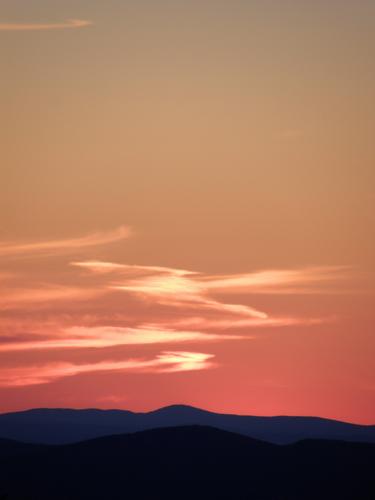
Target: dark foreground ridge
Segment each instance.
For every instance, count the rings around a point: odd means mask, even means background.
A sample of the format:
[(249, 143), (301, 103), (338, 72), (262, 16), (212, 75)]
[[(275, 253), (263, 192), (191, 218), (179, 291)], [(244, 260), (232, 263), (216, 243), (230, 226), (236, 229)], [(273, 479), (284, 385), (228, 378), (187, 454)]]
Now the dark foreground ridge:
[(210, 412), (188, 406), (176, 405), (145, 413), (137, 413), (120, 410), (104, 410), (92, 409), (82, 410), (60, 409), (37, 409), (0, 415), (0, 438), (5, 438), (32, 443), (57, 444), (66, 444), (114, 434), (130, 433), (150, 429), (175, 426), (204, 425), (241, 434), (273, 443), (282, 444), (292, 443), (305, 439), (332, 439), (359, 442), (375, 442), (375, 426), (364, 426), (315, 417), (264, 417), (229, 415)]
[(334, 441), (308, 440), (288, 445), (280, 446), (205, 426), (191, 426), (151, 430), (133, 434), (109, 436), (79, 443), (59, 446), (24, 444), (6, 440), (0, 440), (0, 499), (3, 495), (8, 500), (24, 500), (141, 499), (214, 499), (218, 498), (264, 500), (346, 499), (359, 500), (373, 500), (375, 496), (375, 445)]

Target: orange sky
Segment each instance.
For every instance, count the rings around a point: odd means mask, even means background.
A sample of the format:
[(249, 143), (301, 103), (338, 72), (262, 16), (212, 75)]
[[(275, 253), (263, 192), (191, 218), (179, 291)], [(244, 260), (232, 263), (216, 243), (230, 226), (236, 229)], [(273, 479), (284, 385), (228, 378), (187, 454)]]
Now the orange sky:
[(46, 0), (0, 0), (0, 155), (0, 411), (46, 406), (122, 408), (145, 410), (172, 403), (184, 403), (219, 411), (265, 415), (282, 414), (317, 415), (357, 422), (375, 423), (374, 238), (375, 6), (372, 0), (355, 1), (259, 0), (186, 0), (79, 0), (54, 3)]

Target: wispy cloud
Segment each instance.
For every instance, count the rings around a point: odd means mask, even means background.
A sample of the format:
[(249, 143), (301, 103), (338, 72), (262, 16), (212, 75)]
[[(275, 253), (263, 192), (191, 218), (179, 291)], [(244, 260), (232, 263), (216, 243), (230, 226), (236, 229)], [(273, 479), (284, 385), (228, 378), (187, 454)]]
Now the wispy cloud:
[(21, 256), (25, 257), (42, 255), (56, 255), (67, 254), (91, 247), (100, 246), (119, 241), (129, 237), (131, 233), (130, 227), (122, 226), (114, 230), (105, 232), (97, 232), (86, 235), (82, 237), (65, 239), (58, 239), (45, 241), (23, 242), (6, 242), (0, 243), (0, 256), (4, 257)]
[(89, 373), (106, 372), (119, 372), (168, 373), (201, 370), (213, 368), (215, 365), (213, 361), (214, 355), (205, 353), (178, 351), (165, 351), (150, 359), (144, 359), (140, 358), (121, 361), (104, 361), (96, 363), (76, 364), (61, 362), (42, 365), (22, 367), (0, 368), (0, 386), (5, 387), (19, 387), (49, 383), (62, 378), (75, 376)]
[(60, 302), (70, 302), (92, 300), (106, 293), (106, 290), (85, 288), (81, 287), (51, 286), (48, 285), (43, 288), (6, 289), (0, 290), (0, 311), (5, 310), (24, 308), (28, 305), (49, 308), (51, 303)]
[[(72, 262), (71, 265), (81, 267), (98, 274), (114, 274), (125, 279), (123, 283), (118, 283), (116, 288), (142, 294), (162, 297), (171, 296), (183, 299), (196, 300), (204, 294), (211, 293), (250, 293), (255, 294), (304, 293), (322, 293), (322, 286), (334, 285), (350, 276), (351, 268), (347, 266), (333, 266), (311, 267), (296, 269), (275, 269), (258, 271), (251, 273), (242, 273), (227, 275), (209, 275), (195, 271), (155, 266), (148, 266), (128, 265), (97, 261)], [(340, 290), (327, 287), (326, 292), (335, 292)]]
[(71, 19), (67, 20), (67, 21), (59, 23), (0, 23), (0, 31), (39, 31), (52, 30), (71, 29), (78, 28), (87, 27), (93, 24), (90, 20)]
[[(126, 277), (129, 268), (122, 268), (121, 270), (124, 277), (124, 282), (112, 286), (113, 289), (134, 293), (144, 298), (153, 300), (159, 303), (175, 307), (189, 308), (199, 308), (203, 309), (242, 315), (251, 317), (266, 318), (267, 314), (246, 305), (238, 304), (229, 304), (218, 301), (208, 296), (209, 286), (207, 286), (200, 273), (170, 268), (160, 268), (141, 266), (132, 266), (131, 271), (141, 275), (135, 278), (131, 275)], [(96, 263), (95, 270), (98, 267)]]
[[(293, 294), (336, 293), (341, 291), (326, 285), (335, 285), (343, 279), (348, 277), (349, 268), (343, 267), (317, 267), (292, 270), (271, 270), (240, 274), (216, 276), (176, 269), (131, 266), (132, 273), (139, 273), (135, 277), (129, 273), (129, 267), (125, 266), (118, 269), (120, 273), (119, 280), (112, 288), (135, 294), (158, 303), (176, 307), (209, 310), (252, 318), (267, 319), (268, 315), (264, 312), (243, 304), (233, 304), (215, 299), (211, 294)], [(100, 267), (100, 263), (87, 263), (86, 267), (97, 272)], [(105, 264), (106, 268), (110, 270), (110, 264)], [(82, 262), (74, 265), (84, 265)]]
[[(216, 275), (186, 269), (161, 266), (133, 265), (96, 260), (76, 260), (69, 267), (55, 269), (53, 284), (34, 262), (22, 262), (22, 272), (30, 270), (29, 279), (22, 280), (19, 272), (9, 275), (0, 293), (0, 353), (3, 359), (29, 359), (27, 351), (32, 351), (40, 359), (53, 361), (37, 367), (19, 366), (0, 367), (0, 385), (7, 386), (44, 384), (64, 377), (94, 372), (126, 371), (139, 372), (171, 372), (206, 369), (214, 366), (213, 355), (170, 350), (174, 346), (198, 345), (223, 342), (249, 341), (266, 328), (308, 327), (332, 320), (332, 318), (312, 318), (290, 314), (278, 315), (260, 310), (247, 304), (256, 294), (313, 293), (336, 293), (336, 287), (341, 292), (350, 270), (345, 267), (312, 267), (288, 270), (267, 270), (245, 273)], [(0, 244), (0, 256), (58, 256), (122, 240), (131, 234), (126, 226), (113, 231), (96, 233), (78, 238), (37, 242), (14, 242)], [(121, 361), (107, 361), (106, 356), (116, 347), (125, 347), (148, 346), (147, 350), (163, 347), (163, 352), (151, 358), (138, 358)], [(84, 364), (66, 363), (67, 359), (76, 359), (85, 358)], [(87, 363), (87, 356), (95, 355), (96, 363)], [(227, 298), (236, 295), (234, 302)], [(118, 356), (126, 348), (117, 350)]]
[(97, 261), (73, 262), (72, 265), (87, 269), (95, 273), (117, 273), (119, 282), (111, 286), (112, 289), (132, 293), (156, 303), (184, 309), (191, 308), (208, 310), (259, 318), (266, 318), (267, 314), (254, 308), (241, 304), (227, 304), (216, 300), (208, 296), (209, 288), (204, 280), (204, 276), (200, 273), (195, 271), (155, 266), (124, 265)]
[(156, 274), (164, 274), (177, 276), (192, 275), (198, 275), (199, 273), (194, 271), (182, 269), (159, 266), (153, 266), (131, 265), (108, 262), (98, 261), (93, 260), (91, 261), (82, 261), (72, 262), (71, 265), (83, 268), (93, 272), (101, 274), (119, 272), (123, 275), (129, 275), (134, 276)]
[(219, 334), (196, 331), (189, 331), (166, 328), (161, 328), (156, 325), (145, 325), (137, 328), (115, 327), (110, 326), (86, 327), (72, 327), (64, 329), (60, 331), (55, 331), (53, 338), (45, 338), (19, 342), (8, 342), (0, 345), (0, 352), (11, 352), (36, 350), (98, 348), (131, 345), (144, 345), (163, 344), (213, 342), (241, 339), (245, 338), (244, 336)]
[[(335, 284), (348, 277), (348, 274), (351, 269), (345, 266), (329, 266), (325, 267), (316, 267), (288, 270), (268, 270), (251, 273), (217, 276), (204, 276), (205, 286), (212, 291), (228, 293), (244, 293), (244, 292), (256, 294), (281, 294), (288, 293), (293, 294), (322, 293), (322, 285)], [(325, 292), (335, 292), (337, 289), (325, 288)]]
[(227, 275), (211, 275), (189, 270), (155, 266), (139, 266), (97, 261), (72, 262), (72, 265), (86, 269), (96, 274), (107, 274), (112, 281), (108, 285), (112, 290), (125, 292), (146, 301), (154, 306), (170, 307), (179, 311), (164, 321), (152, 322), (157, 328), (191, 329), (206, 333), (213, 330), (235, 330), (241, 328), (250, 328), (283, 327), (297, 325), (314, 325), (333, 320), (330, 318), (276, 317), (242, 303), (229, 303), (217, 298), (218, 294), (236, 294), (240, 295), (277, 294), (338, 293), (333, 287), (349, 276), (350, 268), (342, 266), (313, 267), (288, 270), (268, 270)]
[[(194, 330), (196, 328), (207, 330), (232, 330), (243, 329), (276, 328), (301, 325), (309, 326), (316, 325), (329, 322), (333, 322), (335, 318), (308, 318), (278, 317), (256, 318), (245, 318), (243, 319), (229, 318), (188, 317), (188, 318), (167, 321), (164, 325), (173, 328), (189, 328)], [(235, 335), (226, 336), (221, 334), (218, 337), (224, 340), (231, 339), (251, 339), (255, 337), (249, 335), (233, 336)], [(158, 323), (159, 328), (163, 327), (163, 323)], [(207, 332), (205, 335), (209, 335)]]

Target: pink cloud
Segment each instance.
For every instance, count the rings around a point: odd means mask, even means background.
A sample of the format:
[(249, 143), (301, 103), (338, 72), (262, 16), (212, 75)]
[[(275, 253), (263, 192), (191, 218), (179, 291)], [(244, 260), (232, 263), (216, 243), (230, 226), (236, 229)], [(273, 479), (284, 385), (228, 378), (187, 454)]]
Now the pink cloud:
[(322, 293), (321, 285), (316, 290), (316, 284), (331, 283), (335, 283), (343, 279), (348, 278), (348, 272), (350, 268), (343, 266), (328, 266), (326, 267), (315, 267), (292, 270), (268, 270), (251, 273), (217, 276), (207, 276), (203, 278), (207, 288), (212, 291), (230, 293), (242, 293), (246, 292), (255, 294), (259, 294), (267, 293), (271, 294), (286, 293)]
[(106, 290), (60, 286), (47, 286), (43, 288), (7, 289), (0, 291), (0, 310), (18, 309), (22, 307), (25, 308), (28, 304), (33, 306), (38, 305), (47, 308), (51, 307), (51, 302), (62, 301), (60, 302), (75, 301), (86, 301), (97, 297), (106, 293)]
[[(343, 280), (349, 269), (341, 267), (319, 267), (294, 270), (274, 270), (226, 275), (213, 275), (183, 269), (158, 266), (130, 265), (94, 260), (72, 262), (72, 268), (56, 268), (55, 281), (61, 280), (65, 285), (50, 284), (39, 275), (39, 271), (27, 261), (21, 266), (25, 275), (11, 275), (0, 293), (0, 352), (8, 361), (16, 354), (31, 351), (39, 351), (38, 356), (44, 359), (55, 359), (63, 354), (63, 359), (69, 359), (73, 350), (96, 349), (95, 356), (106, 356), (105, 348), (120, 346), (163, 345), (169, 349), (172, 345), (194, 343), (228, 342), (253, 339), (256, 332), (265, 328), (283, 328), (299, 325), (310, 326), (333, 320), (329, 318), (311, 318), (292, 316), (274, 316), (243, 303), (244, 294), (269, 293), (289, 293), (292, 288), (299, 294), (308, 289), (312, 293)], [(212, 367), (211, 355), (166, 351), (152, 359), (132, 359), (121, 362), (104, 360), (93, 364), (48, 363), (37, 368), (23, 367), (0, 369), (0, 385), (29, 385), (49, 382), (62, 377), (95, 371), (100, 372), (117, 370), (171, 372)], [(60, 255), (81, 249), (86, 249), (119, 241), (129, 236), (128, 228), (123, 227), (111, 232), (91, 234), (80, 238), (28, 243), (0, 243), (0, 256), (21, 255)], [(230, 302), (225, 296), (236, 293), (243, 299)], [(11, 381), (12, 370), (16, 370), (20, 377)], [(89, 273), (77, 272), (78, 268)], [(20, 287), (25, 281), (28, 287)]]
[(199, 273), (165, 268), (161, 271), (155, 271), (155, 268), (142, 266), (142, 271), (148, 273), (144, 276), (125, 279), (125, 283), (114, 285), (110, 288), (136, 294), (142, 297), (158, 303), (180, 308), (191, 307), (243, 315), (253, 317), (266, 318), (267, 314), (245, 305), (239, 304), (227, 304), (213, 299), (207, 296), (209, 288), (201, 278)]
[(100, 246), (119, 241), (129, 237), (131, 233), (130, 227), (122, 226), (112, 231), (92, 233), (82, 237), (66, 239), (59, 239), (46, 241), (28, 242), (10, 242), (0, 243), (0, 256), (6, 257), (21, 256), (58, 255), (71, 253), (71, 252), (91, 247)]
[[(190, 317), (169, 321), (165, 323), (158, 323), (159, 328), (166, 324), (171, 328), (197, 328), (209, 330), (211, 329), (218, 330), (250, 328), (258, 329), (259, 328), (285, 327), (289, 326), (302, 325), (311, 326), (334, 321), (334, 318), (294, 318), (292, 317), (256, 318), (232, 319), (197, 317)], [(239, 336), (240, 339), (254, 338), (246, 334), (246, 336)], [(228, 337), (232, 339), (237, 337), (233, 336)], [(225, 335), (223, 338), (226, 339)]]
[(199, 274), (198, 272), (180, 269), (157, 266), (151, 266), (131, 265), (114, 263), (110, 262), (97, 261), (79, 261), (70, 263), (73, 266), (80, 267), (96, 273), (104, 273), (119, 272), (123, 275), (152, 275), (159, 274), (179, 276)]
[(209, 369), (215, 366), (212, 360), (215, 355), (196, 352), (174, 351), (165, 351), (150, 359), (130, 359), (123, 361), (102, 361), (97, 363), (75, 364), (62, 362), (54, 363), (49, 363), (44, 365), (10, 368), (0, 368), (0, 386), (5, 387), (19, 387), (49, 383), (62, 378), (80, 375), (88, 373), (109, 372), (113, 372), (168, 373)]
[(161, 328), (157, 325), (146, 325), (135, 328), (103, 326), (93, 327), (71, 327), (55, 332), (53, 338), (42, 338), (19, 342), (6, 342), (0, 346), (0, 352), (9, 352), (39, 350), (64, 349), (101, 348), (114, 346), (135, 345), (143, 345), (179, 343), (215, 342), (229, 340), (242, 339), (246, 337), (242, 336), (207, 333), (197, 331), (184, 331), (168, 328)]

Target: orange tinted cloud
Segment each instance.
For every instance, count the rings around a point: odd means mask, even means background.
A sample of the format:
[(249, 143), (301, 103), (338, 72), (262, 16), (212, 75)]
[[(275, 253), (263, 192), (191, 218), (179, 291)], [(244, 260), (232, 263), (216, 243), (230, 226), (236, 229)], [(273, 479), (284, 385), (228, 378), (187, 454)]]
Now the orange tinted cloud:
[[(210, 296), (216, 292), (251, 292), (265, 286), (270, 290), (273, 286), (280, 287), (299, 284), (305, 285), (334, 278), (341, 268), (323, 268), (296, 270), (269, 271), (216, 277), (193, 271), (157, 266), (139, 266), (97, 261), (73, 262), (74, 267), (87, 269), (98, 277), (85, 282), (85, 277), (69, 273), (70, 285), (45, 284), (38, 287), (20, 288), (11, 284), (0, 293), (0, 311), (22, 311), (23, 315), (29, 315), (29, 328), (21, 329), (34, 335), (41, 329), (40, 323), (53, 325), (48, 329), (43, 328), (45, 339), (31, 339), (27, 342), (9, 342), (1, 349), (5, 351), (31, 349), (95, 348), (119, 345), (131, 345), (234, 340), (238, 338), (251, 338), (247, 336), (222, 335), (221, 330), (232, 330), (247, 328), (283, 327), (295, 325), (312, 325), (328, 320), (324, 318), (309, 318), (273, 316), (242, 303), (228, 303)], [(63, 248), (101, 244), (121, 238), (128, 234), (124, 227), (113, 232), (91, 235), (78, 239), (39, 243), (38, 249)], [(30, 315), (40, 309), (39, 319), (33, 320)], [(35, 249), (35, 244), (21, 245), (23, 252), (25, 247)], [(9, 337), (9, 326), (0, 334)], [(103, 309), (101, 299), (105, 296), (107, 306)], [(165, 315), (168, 308), (174, 309), (172, 313)], [(125, 301), (119, 296), (126, 291)], [(126, 307), (132, 300), (131, 311)], [(133, 300), (138, 298), (142, 299), (138, 304)]]
[[(164, 324), (170, 327), (179, 328), (199, 328), (219, 330), (246, 328), (278, 327), (282, 327), (298, 325), (303, 325), (307, 326), (312, 325), (317, 325), (323, 323), (332, 322), (334, 318), (299, 318), (287, 317), (263, 318), (226, 319), (222, 318), (216, 319), (201, 317), (190, 317), (174, 321), (172, 320)], [(254, 338), (246, 334), (246, 336), (238, 336), (239, 339)], [(228, 338), (232, 339), (237, 337), (232, 335)], [(159, 322), (159, 327), (163, 326), (163, 324)], [(224, 336), (222, 337), (225, 339), (228, 337)]]
[(51, 306), (50, 302), (55, 302), (84, 301), (95, 298), (105, 293), (105, 290), (95, 289), (90, 289), (77, 287), (55, 286), (45, 286), (47, 287), (36, 289), (38, 288), (2, 290), (0, 294), (0, 310), (17, 309), (27, 307), (28, 304), (34, 307), (36, 305), (48, 308)]
[(16, 342), (8, 342), (0, 346), (0, 352), (8, 352), (38, 350), (61, 349), (102, 348), (106, 347), (126, 345), (138, 345), (198, 342), (206, 342), (232, 340), (245, 338), (244, 336), (207, 333), (196, 331), (186, 331), (174, 330), (166, 328), (159, 328), (158, 325), (152, 326), (146, 326), (136, 328), (114, 327), (75, 327), (67, 328), (59, 332), (54, 332), (53, 338), (47, 338), (28, 341)]
[(70, 265), (84, 268), (93, 272), (102, 273), (108, 273), (117, 271), (121, 271), (121, 274), (129, 275), (139, 275), (162, 274), (180, 276), (198, 274), (198, 272), (190, 271), (189, 270), (172, 268), (159, 266), (151, 266), (131, 265), (108, 262), (98, 261), (93, 260), (93, 261), (72, 262)]
[[(209, 275), (195, 271), (155, 266), (124, 265), (110, 262), (94, 261), (84, 261), (80, 262), (73, 262), (72, 265), (84, 268), (95, 273), (116, 273), (120, 276), (126, 278), (126, 283), (117, 285), (115, 288), (157, 297), (173, 296), (177, 299), (202, 300), (202, 295), (211, 292), (228, 293), (279, 294), (288, 293), (292, 294), (325, 293), (340, 293), (341, 289), (325, 287), (328, 285), (334, 285), (350, 277), (351, 268), (347, 266), (326, 266), (295, 269), (275, 269), (229, 275)], [(255, 314), (265, 314), (258, 311), (254, 311)]]
[[(192, 343), (230, 342), (254, 339), (251, 333), (259, 329), (319, 324), (327, 319), (290, 316), (275, 316), (256, 309), (244, 303), (229, 303), (214, 295), (220, 293), (237, 293), (241, 295), (267, 291), (314, 286), (334, 282), (344, 274), (343, 268), (321, 268), (269, 271), (217, 276), (184, 269), (157, 266), (131, 265), (95, 260), (71, 262), (72, 267), (90, 271), (89, 275), (75, 272), (67, 267), (56, 269), (55, 281), (62, 279), (65, 284), (39, 283), (40, 277), (35, 271), (35, 263), (23, 265), (24, 279), (21, 274), (10, 276), (6, 288), (0, 294), (0, 310), (3, 316), (0, 322), (0, 332), (3, 342), (0, 346), (0, 354), (17, 353), (18, 358), (28, 360), (27, 351), (39, 352), (43, 359), (65, 359), (58, 362), (44, 364), (40, 367), (16, 366), (0, 370), (0, 385), (6, 386), (44, 384), (63, 377), (92, 372), (117, 371), (144, 371), (171, 372), (204, 369), (213, 366), (212, 355), (168, 350), (151, 359), (133, 359), (120, 362), (102, 359), (108, 347), (173, 345)], [(1, 244), (0, 249), (4, 255), (60, 255), (73, 249), (89, 248), (121, 240), (129, 235), (128, 228), (123, 227), (114, 231), (92, 234), (81, 238), (33, 243)], [(72, 351), (96, 349), (97, 362), (78, 364), (65, 362)], [(28, 287), (21, 288), (22, 278)]]
[(0, 23), (0, 31), (33, 31), (54, 30), (65, 29), (80, 28), (89, 26), (93, 24), (91, 21), (85, 20), (74, 19), (70, 19), (65, 22), (59, 23)]
[(123, 361), (104, 361), (96, 363), (76, 364), (62, 362), (45, 364), (45, 365), (10, 368), (4, 368), (0, 369), (0, 386), (5, 387), (18, 387), (49, 383), (59, 379), (88, 373), (101, 372), (141, 372), (164, 373), (201, 370), (211, 368), (215, 366), (212, 360), (215, 355), (205, 353), (178, 351), (165, 351), (150, 359), (130, 359)]
[(160, 371), (163, 372), (172, 372), (191, 371), (211, 368), (216, 366), (212, 360), (215, 356), (212, 354), (193, 352), (167, 351), (158, 356), (159, 365), (163, 365)]
[(226, 304), (207, 297), (208, 288), (205, 283), (200, 277), (200, 273), (170, 268), (141, 267), (133, 266), (134, 270), (140, 271), (145, 275), (139, 276), (135, 279), (131, 278), (125, 280), (123, 284), (117, 284), (111, 288), (137, 294), (145, 298), (149, 298), (159, 303), (177, 307), (193, 307), (237, 314), (253, 317), (266, 318), (266, 313), (257, 310), (251, 307), (240, 304)]
[(248, 273), (232, 275), (216, 276), (209, 276), (205, 277), (206, 287), (211, 290), (228, 293), (241, 293), (245, 292), (254, 293), (268, 293), (272, 294), (285, 293), (297, 294), (300, 293), (328, 293), (326, 291), (337, 292), (337, 289), (332, 290), (315, 286), (318, 284), (336, 283), (343, 279), (348, 278), (349, 267), (341, 266), (328, 266), (326, 267), (316, 267), (288, 270), (270, 270)]
[[(237, 294), (246, 292), (250, 294), (276, 294), (337, 293), (342, 291), (332, 288), (321, 288), (321, 284), (334, 284), (348, 276), (349, 267), (326, 267), (306, 268), (294, 270), (273, 270), (222, 276), (211, 276), (196, 272), (167, 269), (155, 271), (156, 267), (143, 267), (139, 269), (146, 274), (134, 278), (128, 277), (123, 284), (119, 284), (113, 287), (116, 289), (134, 293), (166, 305), (184, 308), (188, 307), (205, 309), (253, 318), (267, 319), (267, 313), (242, 304), (229, 304), (213, 299), (209, 294), (220, 293), (226, 293)], [(100, 268), (96, 262), (94, 269)]]
[(19, 256), (25, 256), (54, 255), (69, 254), (70, 252), (91, 247), (100, 246), (123, 240), (131, 235), (130, 227), (122, 226), (112, 231), (92, 233), (82, 237), (75, 238), (33, 242), (12, 242), (0, 243), (0, 256), (6, 257)]
[(251, 327), (278, 327), (296, 325), (313, 325), (330, 320), (325, 318), (271, 317), (266, 313), (244, 304), (227, 303), (216, 299), (209, 295), (216, 293), (291, 293), (291, 285), (295, 293), (304, 292), (307, 286), (310, 291), (319, 291), (314, 286), (326, 283), (335, 283), (348, 275), (348, 267), (321, 267), (292, 270), (272, 270), (232, 275), (214, 276), (194, 271), (156, 266), (139, 266), (97, 261), (72, 262), (72, 265), (86, 269), (96, 274), (107, 274), (118, 282), (109, 286), (112, 290), (128, 292), (155, 305), (174, 308), (181, 311), (183, 318), (173, 318), (153, 324), (165, 328), (181, 328), (223, 329)]

